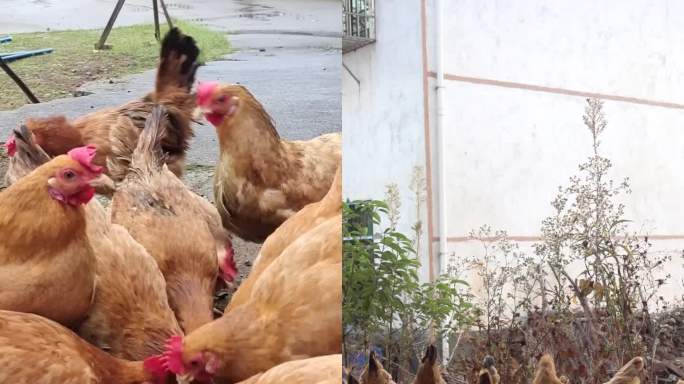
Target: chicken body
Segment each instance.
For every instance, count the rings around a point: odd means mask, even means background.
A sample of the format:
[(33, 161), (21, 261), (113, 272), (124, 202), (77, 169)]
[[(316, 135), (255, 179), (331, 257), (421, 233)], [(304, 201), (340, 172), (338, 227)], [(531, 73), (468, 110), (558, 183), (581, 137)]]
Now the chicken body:
[[(337, 214), (323, 220), (290, 242), (257, 276), (249, 286), (240, 285), (238, 293), (245, 287), (248, 291), (242, 303), (227, 310), (222, 317), (188, 334), (183, 340), (170, 348), (173, 363), (172, 371), (200, 378), (207, 373), (219, 382), (234, 383), (288, 361), (341, 352), (341, 240), (341, 200), (337, 200)], [(301, 211), (290, 220), (293, 220), (307, 212)], [(281, 227), (271, 237), (280, 236)], [(330, 194), (339, 193), (340, 185), (335, 185), (336, 192)], [(267, 241), (264, 248), (272, 242)], [(315, 217), (307, 216), (313, 221)]]
[(80, 148), (49, 161), (14, 183), (0, 194), (0, 232), (2, 236), (0, 249), (0, 309), (34, 313), (47, 317), (67, 326), (74, 326), (83, 319), (90, 307), (94, 293), (96, 264), (93, 249), (87, 237), (85, 212), (82, 205), (88, 203), (94, 192), (93, 184), (99, 177), (99, 173), (83, 156), (94, 155), (91, 149)]
[(192, 113), (195, 107), (194, 98), (190, 92), (197, 66), (196, 62), (199, 51), (192, 37), (184, 36), (178, 29), (174, 28), (168, 32), (162, 43), (155, 91), (140, 100), (130, 102), (120, 107), (103, 109), (69, 121), (63, 116), (27, 119), (26, 125), (33, 134), (36, 142), (51, 156), (62, 154), (75, 147), (91, 144), (97, 148), (98, 154), (94, 161), (96, 165), (107, 166), (107, 173), (119, 182), (127, 173), (131, 152), (135, 147), (138, 136), (156, 103), (164, 105), (171, 116), (172, 124), (162, 142), (163, 149), (168, 154), (166, 161), (170, 169), (177, 175), (182, 174), (188, 142), (192, 135), (191, 123)]
[(110, 223), (107, 213), (97, 201), (92, 201), (86, 208), (88, 223), (88, 235), (95, 251), (97, 264), (97, 288), (92, 306), (88, 316), (79, 327), (77, 333), (86, 340), (117, 357), (129, 360), (140, 360), (163, 352), (165, 342), (170, 336), (183, 334), (181, 329), (169, 305), (164, 278), (154, 258), (121, 226)]
[(644, 368), (644, 361), (642, 357), (635, 357), (622, 367), (607, 384), (639, 384), (640, 380), (639, 376), (640, 376)]
[(282, 383), (295, 384), (339, 384), (342, 371), (342, 359), (341, 355), (337, 354), (287, 362), (270, 369), (264, 373), (258, 374), (244, 381), (239, 384), (278, 384)]
[[(79, 325), (78, 332), (84, 339), (118, 357), (131, 360), (140, 360), (151, 355), (163, 352), (164, 343), (167, 338), (173, 335), (181, 334), (180, 328), (169, 306), (165, 288), (165, 282), (156, 262), (141, 245), (134, 240), (123, 227), (111, 224), (107, 212), (96, 199), (86, 203), (85, 208), (87, 235), (94, 252), (96, 260), (96, 287), (93, 301), (86, 319)], [(51, 159), (34, 141), (29, 131), (24, 128), (15, 133), (14, 143), (16, 148), (10, 162), (7, 173), (7, 180), (12, 184)]]
[(118, 359), (88, 344), (71, 331), (48, 319), (32, 314), (0, 310), (0, 374), (0, 382), (18, 384), (133, 384), (163, 382), (161, 377), (157, 377), (144, 369), (143, 362), (132, 362)]
[(493, 357), (488, 355), (485, 358), (483, 362), (483, 367), (479, 373), (479, 384), (499, 384), (500, 380), (500, 375), (499, 375), (495, 366), (495, 361)]
[(441, 371), (437, 362), (437, 348), (433, 345), (429, 345), (426, 350), (425, 354), (423, 358), (415, 379), (414, 378), (413, 384), (446, 384), (441, 375)]
[(153, 113), (141, 135), (131, 160), (131, 170), (114, 194), (111, 205), (111, 222), (123, 226), (155, 259), (166, 281), (166, 288), (169, 301), (184, 331), (189, 332), (213, 320), (213, 294), (219, 270), (218, 253), (225, 253), (230, 246), (230, 235), (221, 227), (218, 214), (210, 204), (192, 192), (164, 165), (159, 140), (165, 136), (166, 117), (162, 108), (157, 108)]
[(207, 119), (216, 126), (220, 147), (220, 156), (215, 175), (214, 188), (215, 200), (225, 228), (244, 239), (255, 242), (262, 242), (283, 223), (306, 205), (320, 200), (329, 190), (341, 158), (341, 135), (337, 133), (323, 135), (308, 141), (286, 141), (280, 138), (270, 117), (263, 107), (245, 87), (238, 85), (218, 85), (204, 82), (198, 90), (198, 104), (206, 113)]
[(340, 206), (342, 199), (341, 193), (342, 183), (342, 171), (340, 166), (336, 173), (332, 184), (327, 194), (319, 201), (306, 206), (280, 226), (274, 234), (265, 241), (259, 252), (248, 277), (242, 281), (240, 287), (233, 295), (225, 311), (229, 311), (233, 308), (242, 304), (248, 300), (251, 294), (254, 283), (258, 281), (261, 275), (270, 265), (289, 246), (303, 234), (319, 225), (325, 221), (340, 215)]
[(369, 355), (368, 365), (366, 366), (361, 375), (359, 382), (362, 384), (395, 384), (389, 372), (386, 371), (379, 360), (377, 359), (374, 350)]
[(536, 372), (533, 384), (562, 384), (561, 380), (558, 378), (554, 362), (552, 358), (549, 354), (544, 354), (540, 359), (538, 363)]

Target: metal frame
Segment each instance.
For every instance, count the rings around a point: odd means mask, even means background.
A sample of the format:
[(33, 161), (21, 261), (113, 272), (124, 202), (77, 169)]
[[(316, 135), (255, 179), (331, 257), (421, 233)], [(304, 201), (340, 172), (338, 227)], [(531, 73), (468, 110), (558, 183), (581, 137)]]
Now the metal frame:
[[(102, 49), (110, 49), (111, 45), (105, 44), (108, 37), (120, 12), (126, 0), (118, 0), (112, 13), (99, 40), (95, 45), (95, 49), (101, 50)], [(155, 30), (155, 37), (158, 41), (161, 39), (159, 21), (159, 14), (158, 5), (161, 5), (165, 18), (170, 28), (174, 28), (164, 0), (152, 0), (154, 20)]]
[[(54, 50), (51, 48), (47, 48), (45, 49), (41, 49), (29, 51), (22, 51), (0, 54), (0, 68), (15, 82), (30, 101), (30, 102), (36, 104), (41, 102), (38, 99), (16, 73), (11, 69), (7, 63), (29, 57), (51, 53)], [(12, 36), (0, 36), (0, 44), (9, 43), (13, 41)]]
[(3, 70), (20, 88), (33, 104), (41, 103), (37, 98), (26, 85), (11, 69), (6, 63), (4, 59), (0, 55), (0, 66)]

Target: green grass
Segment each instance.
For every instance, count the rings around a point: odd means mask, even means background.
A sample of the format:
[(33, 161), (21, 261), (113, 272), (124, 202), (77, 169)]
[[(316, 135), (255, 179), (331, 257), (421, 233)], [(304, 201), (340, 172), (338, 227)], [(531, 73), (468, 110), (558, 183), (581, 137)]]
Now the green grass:
[[(23, 59), (9, 64), (41, 101), (45, 101), (71, 96), (74, 90), (88, 81), (115, 78), (124, 75), (137, 73), (156, 67), (159, 51), (159, 42), (155, 40), (153, 24), (113, 28), (106, 43), (112, 46), (112, 50), (94, 51), (94, 45), (99, 39), (102, 30), (60, 31), (12, 34), (13, 39), (12, 43), (0, 45), (0, 53), (43, 48), (54, 48), (51, 54)], [(226, 35), (196, 24), (180, 21), (174, 23), (186, 34), (191, 36), (196, 40), (201, 51), (200, 61), (213, 61), (231, 51)], [(14, 82), (0, 70), (0, 110), (14, 109), (28, 102), (25, 96)], [(161, 30), (162, 36), (168, 29), (164, 23)]]

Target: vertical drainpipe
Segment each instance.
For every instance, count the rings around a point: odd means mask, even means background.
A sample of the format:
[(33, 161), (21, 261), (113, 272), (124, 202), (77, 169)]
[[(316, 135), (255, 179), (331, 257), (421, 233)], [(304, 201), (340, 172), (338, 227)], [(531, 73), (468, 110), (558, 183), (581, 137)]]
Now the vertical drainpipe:
[(445, 128), (443, 123), (444, 117), (443, 97), (444, 89), (443, 46), (443, 30), (442, 21), (443, 17), (442, 0), (435, 0), (435, 42), (436, 84), (435, 90), (436, 92), (436, 119), (435, 123), (437, 134), (438, 170), (438, 190), (439, 220), (439, 249), (437, 261), (437, 276), (441, 273), (443, 260), (446, 256), (447, 252), (447, 210), (446, 181), (445, 140)]
[[(435, 92), (436, 116), (435, 125), (437, 133), (438, 173), (438, 185), (439, 229), (439, 249), (436, 266), (437, 270), (436, 277), (442, 273), (442, 265), (447, 253), (447, 199), (445, 186), (446, 182), (445, 152), (444, 115), (443, 101), (444, 85), (443, 52), (443, 13), (442, 0), (435, 0), (434, 4), (435, 34), (435, 60), (436, 82)], [(442, 340), (442, 355), (444, 364), (448, 363), (449, 349), (449, 345), (448, 340)]]

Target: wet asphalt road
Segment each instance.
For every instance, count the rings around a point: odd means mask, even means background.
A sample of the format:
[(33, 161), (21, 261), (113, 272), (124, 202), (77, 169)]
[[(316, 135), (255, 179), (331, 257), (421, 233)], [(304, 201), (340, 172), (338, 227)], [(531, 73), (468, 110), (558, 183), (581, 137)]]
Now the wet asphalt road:
[[(232, 31), (240, 33), (251, 32), (271, 32), (338, 36), (341, 30), (341, 2), (325, 0), (164, 0), (171, 17), (198, 22), (215, 29), (227, 32)], [(75, 29), (91, 29), (104, 28), (113, 10), (117, 0), (0, 0), (0, 33), (11, 33)], [(127, 0), (117, 18), (115, 25), (120, 26), (153, 22), (152, 0)], [(160, 21), (164, 21), (160, 8)]]

